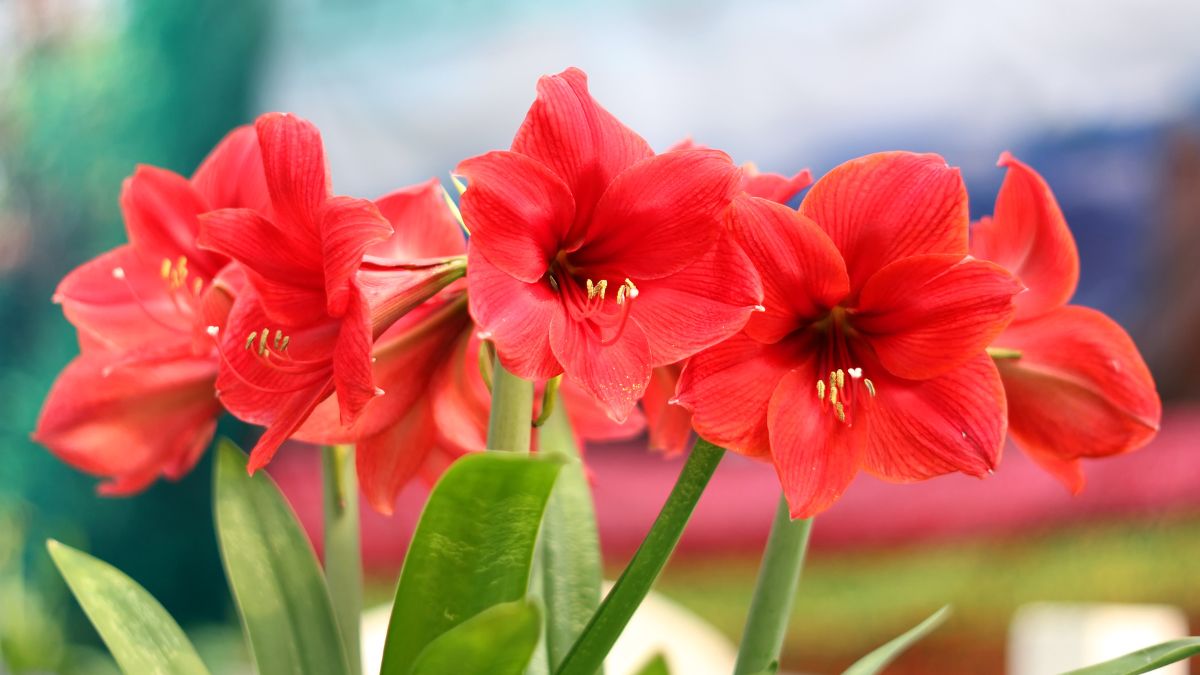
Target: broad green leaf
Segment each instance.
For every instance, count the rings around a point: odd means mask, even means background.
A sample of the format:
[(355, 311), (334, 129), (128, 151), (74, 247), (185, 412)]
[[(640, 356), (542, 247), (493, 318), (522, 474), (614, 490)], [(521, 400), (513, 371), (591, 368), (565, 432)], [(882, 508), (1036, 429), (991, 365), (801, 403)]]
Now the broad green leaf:
[(561, 460), (510, 453), (478, 453), (461, 458), (449, 468), (432, 491), (412, 539), (399, 580), (383, 656), (382, 675), (407, 675), (423, 649), (437, 637), (493, 605), (524, 599), (527, 590), (534, 547), (546, 502), (561, 466)]
[(950, 606), (943, 607), (915, 627), (873, 651), (856, 662), (845, 671), (843, 675), (872, 675), (880, 672), (902, 653), (911, 646), (941, 625), (948, 617), (950, 613)]
[(520, 675), (529, 661), (540, 636), (540, 613), (536, 606), (526, 601), (497, 604), (475, 615), (434, 639), (419, 655), (411, 671), (412, 675), (443, 675), (450, 672), (459, 675)]
[(47, 545), (50, 555), (75, 596), (123, 672), (135, 675), (146, 673), (191, 675), (208, 673), (192, 645), (174, 620), (148, 592), (122, 572), (109, 564), (54, 540), (48, 540)]
[(1200, 637), (1190, 637), (1166, 642), (1139, 650), (1105, 662), (1069, 672), (1064, 675), (1135, 675), (1152, 671), (1196, 655), (1200, 654)]
[(271, 479), (262, 471), (248, 477), (245, 454), (225, 438), (218, 444), (214, 489), (216, 526), (223, 563), (260, 675), (312, 673), (338, 675), (349, 674), (348, 661), (333, 613), (329, 593), (315, 554), (296, 517)]
[(554, 487), (546, 509), (539, 543), (541, 558), (540, 595), (545, 607), (545, 634), (549, 671), (556, 670), (598, 607), (601, 596), (602, 569), (596, 520), (590, 488), (575, 442), (575, 438), (560, 398), (539, 433), (539, 449), (544, 456), (562, 456), (566, 461)]
[(664, 655), (660, 653), (655, 656), (640, 669), (637, 675), (670, 675), (670, 671), (666, 659)]

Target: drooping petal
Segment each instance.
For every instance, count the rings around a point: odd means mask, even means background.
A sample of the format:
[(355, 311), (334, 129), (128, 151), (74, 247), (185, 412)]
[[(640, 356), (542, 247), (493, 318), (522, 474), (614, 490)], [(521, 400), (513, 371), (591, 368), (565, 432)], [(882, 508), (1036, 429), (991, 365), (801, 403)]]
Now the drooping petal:
[(841, 302), (849, 292), (849, 282), (845, 262), (827, 235), (809, 219), (786, 207), (760, 198), (739, 196), (727, 214), (727, 221), (731, 230), (760, 273), (762, 280), (765, 311), (754, 314), (747, 325), (746, 333), (760, 342), (776, 342), (797, 328), (803, 320), (815, 318)]
[(268, 113), (259, 117), (255, 125), (261, 149), (266, 181), (274, 213), (292, 237), (305, 238), (313, 245), (319, 240), (317, 215), (321, 204), (332, 195), (320, 132), (312, 123), (289, 113)]
[(750, 196), (758, 197), (782, 204), (786, 203), (802, 190), (810, 186), (813, 182), (812, 174), (807, 168), (789, 177), (781, 174), (759, 172), (753, 164), (743, 164), (744, 177), (743, 188)]
[(952, 472), (959, 472), (978, 477), (986, 476), (999, 461), (1006, 430), (1005, 391), (995, 366), (983, 352), (954, 369), (937, 377), (920, 381), (900, 379), (864, 366), (864, 377), (873, 379), (876, 396), (861, 400), (870, 407), (869, 439), (865, 469), (878, 477), (895, 482), (917, 481)]
[(244, 125), (233, 130), (213, 149), (193, 175), (191, 181), (197, 192), (204, 198), (210, 209), (227, 208), (248, 208), (264, 212), (270, 207), (270, 197), (266, 183), (257, 132), (252, 125)]
[(723, 152), (709, 150), (687, 150), (663, 154), (639, 162), (617, 176), (608, 187), (598, 203), (582, 247), (571, 255), (571, 262), (578, 266), (614, 269), (633, 279), (656, 279), (673, 274), (710, 249), (722, 230), (721, 216), (737, 192), (741, 177), (740, 171)]
[(651, 449), (660, 451), (669, 456), (679, 455), (686, 450), (692, 434), (692, 417), (690, 411), (681, 405), (671, 402), (675, 397), (678, 382), (682, 367), (679, 363), (654, 369), (642, 403), (649, 432), (649, 444)]
[(631, 300), (630, 319), (640, 327), (648, 340), (652, 365), (661, 366), (680, 361), (695, 353), (727, 338), (741, 329), (763, 297), (762, 286), (754, 266), (729, 234), (722, 234), (711, 250), (675, 274), (664, 278), (639, 282), (637, 299)]
[(812, 219), (828, 233), (846, 261), (852, 289), (858, 291), (870, 276), (889, 263), (913, 255), (930, 253), (967, 254), (968, 214), (967, 193), (958, 169), (949, 167), (939, 155), (902, 152), (884, 152), (861, 157), (839, 165), (815, 183), (800, 205), (800, 212)]
[(131, 245), (124, 245), (103, 254), (71, 271), (60, 283), (53, 297), (61, 305), (68, 320), (81, 332), (81, 343), (116, 350), (128, 349), (142, 345), (176, 343), (186, 339), (192, 329), (191, 319), (171, 297), (166, 283), (157, 269), (150, 269), (134, 251)]
[(994, 217), (977, 222), (971, 232), (971, 250), (973, 255), (992, 261), (1008, 269), (1030, 289), (1017, 298), (1017, 318), (1022, 320), (1043, 314), (1068, 302), (1075, 291), (1079, 274), (1079, 260), (1074, 240), (1050, 187), (1036, 171), (1006, 152), (1000, 156), (998, 165), (1008, 169), (997, 198)]
[(183, 257), (191, 273), (210, 280), (226, 262), (224, 257), (209, 251), (202, 251), (197, 246), (198, 223), (197, 215), (210, 209), (207, 203), (185, 178), (168, 170), (142, 165), (123, 184), (120, 202), (130, 243), (147, 266), (156, 267), (166, 259), (176, 263)]
[(396, 498), (403, 487), (417, 474), (436, 445), (436, 437), (428, 400), (420, 399), (397, 420), (378, 434), (360, 439), (355, 445), (356, 465), (359, 483), (368, 502), (377, 511), (385, 515), (392, 515)]
[(644, 392), (649, 380), (651, 371), (649, 346), (646, 337), (636, 325), (629, 324), (611, 344), (602, 345), (599, 336), (587, 322), (574, 320), (566, 312), (557, 312), (551, 316), (549, 338), (554, 357), (561, 363), (568, 377), (584, 388), (602, 404), (609, 416), (618, 422), (624, 422)]
[(823, 410), (814, 390), (814, 383), (817, 377), (815, 365), (810, 361), (782, 378), (770, 399), (768, 415), (771, 455), (793, 519), (811, 517), (829, 508), (843, 493), (858, 472), (864, 450), (869, 424), (846, 425), (827, 410)]
[(220, 409), (213, 387), (217, 365), (209, 358), (192, 356), (185, 344), (171, 360), (157, 359), (152, 363), (127, 362), (114, 368), (109, 354), (93, 354), (76, 357), (58, 377), (44, 404), (33, 437), (67, 463), (89, 473), (112, 480), (100, 489), (107, 494), (126, 494), (140, 490), (161, 474), (176, 479), (189, 470), (211, 438)]
[(550, 348), (549, 334), (552, 317), (566, 315), (560, 299), (547, 284), (539, 283), (531, 284), (520, 281), (492, 264), (472, 240), (469, 245), (467, 274), (470, 312), (477, 325), (495, 344), (502, 363), (507, 369), (526, 379), (546, 379), (562, 372), (562, 367)]
[(573, 381), (564, 378), (560, 390), (563, 406), (582, 450), (582, 441), (615, 441), (636, 437), (646, 429), (646, 421), (641, 411), (636, 408), (632, 409), (624, 422), (615, 422), (606, 412), (604, 407), (589, 393)]
[(345, 315), (341, 317), (337, 339), (333, 354), (333, 375), (341, 413), (342, 424), (351, 424), (362, 412), (364, 407), (379, 394), (373, 378), (371, 355), (373, 338), (369, 309), (356, 286), (348, 293)]
[(531, 157), (550, 168), (569, 186), (577, 212), (568, 222), (574, 235), (567, 238), (568, 248), (574, 247), (604, 191), (617, 175), (635, 163), (654, 154), (647, 142), (625, 126), (593, 99), (588, 90), (586, 74), (575, 68), (569, 68), (560, 74), (542, 77), (537, 84), (538, 94), (512, 144), (512, 151)]
[(1014, 440), (1034, 462), (1062, 484), (1073, 495), (1077, 495), (1082, 492), (1086, 484), (1086, 479), (1082, 468), (1083, 463), (1081, 459), (1064, 459), (1044, 450), (1034, 443), (1021, 443), (1015, 439), (1015, 434), (1013, 434)]
[(781, 379), (794, 368), (803, 363), (804, 357), (800, 347), (787, 340), (767, 346), (742, 334), (737, 335), (692, 357), (681, 372), (677, 401), (692, 413), (693, 425), (699, 435), (729, 450), (751, 456), (767, 456), (770, 451), (767, 423), (767, 409), (771, 396)]
[(393, 225), (394, 233), (385, 241), (374, 245), (366, 251), (370, 255), (388, 259), (407, 260), (442, 257), (466, 254), (466, 242), (460, 226), (444, 200), (444, 189), (435, 177), (426, 182), (399, 189), (374, 201), (380, 212)]
[(268, 464), (280, 447), (301, 425), (308, 417), (319, 403), (329, 397), (334, 392), (334, 384), (331, 379), (327, 384), (318, 385), (284, 396), (274, 410), (274, 418), (250, 452), (247, 470), (251, 474)]
[(351, 282), (361, 263), (364, 253), (371, 245), (386, 240), (393, 232), (392, 226), (380, 213), (374, 204), (367, 200), (344, 197), (335, 197), (323, 203), (320, 218), (320, 229), (322, 244), (321, 256), (323, 267), (326, 298), (326, 311), (332, 316), (341, 316), (346, 310), (352, 293), (357, 292)]
[(951, 254), (914, 256), (893, 262), (872, 276), (863, 288), (852, 318), (853, 326), (868, 339), (882, 365), (896, 376), (912, 379), (927, 379), (947, 372), (980, 353), (1011, 321), (1014, 311), (1014, 298), (1022, 288), (1013, 276), (994, 263)]
[(1017, 321), (996, 340), (997, 346), (1020, 351), (1020, 359), (1001, 359), (998, 365), (1008, 394), (1011, 434), (1018, 445), (1034, 454), (1048, 455), (1066, 460), (1084, 457), (1101, 457), (1130, 451), (1145, 445), (1156, 433), (1161, 419), (1161, 404), (1153, 380), (1134, 343), (1120, 326), (1098, 311), (1078, 306), (1066, 306), (1029, 321)]
[(494, 265), (516, 278), (529, 283), (535, 282), (545, 274), (551, 261), (563, 248), (575, 206), (567, 185), (547, 167), (532, 159), (513, 152), (492, 152), (461, 162), (455, 171), (468, 179), (468, 190), (462, 195), (461, 206), (463, 218), (471, 233), (472, 245), (485, 252)]

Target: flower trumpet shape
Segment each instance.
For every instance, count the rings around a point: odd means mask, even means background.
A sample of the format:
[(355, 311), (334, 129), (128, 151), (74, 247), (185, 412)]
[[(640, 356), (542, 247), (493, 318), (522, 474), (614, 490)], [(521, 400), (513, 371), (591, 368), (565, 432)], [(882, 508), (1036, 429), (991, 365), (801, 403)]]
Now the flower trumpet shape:
[(676, 362), (737, 332), (761, 300), (761, 286), (753, 267), (722, 226), (721, 215), (741, 185), (741, 172), (725, 154), (709, 150), (684, 150), (655, 155), (645, 141), (591, 99), (584, 73), (572, 69), (539, 80), (538, 94), (509, 151), (493, 152), (461, 162), (456, 171), (468, 181), (461, 212), (470, 231), (468, 277), (470, 312), (507, 369), (526, 379), (545, 379), (561, 373), (600, 400), (613, 420), (623, 421), (646, 390), (652, 367)]
[(46, 400), (33, 437), (67, 463), (108, 479), (99, 489), (104, 494), (127, 494), (141, 490), (161, 475), (175, 480), (190, 470), (210, 441), (221, 408), (214, 391), (219, 361), (206, 328), (223, 323), (240, 277), (224, 256), (197, 247), (198, 214), (220, 207), (261, 208), (268, 199), (255, 130), (245, 126), (230, 133), (205, 160), (190, 181), (170, 171), (142, 165), (124, 182), (120, 202), (130, 243), (106, 253), (72, 271), (60, 284), (54, 296), (78, 331), (82, 353), (58, 377)]
[(813, 186), (797, 211), (760, 198), (741, 196), (734, 204), (730, 227), (763, 276), (765, 312), (755, 314), (740, 334), (691, 358), (680, 377), (678, 401), (692, 410), (695, 429), (707, 439), (741, 453), (770, 460), (776, 468), (794, 518), (809, 517), (831, 506), (861, 468), (887, 480), (906, 483), (956, 471), (985, 476), (997, 462), (1005, 432), (1005, 403), (999, 373), (984, 349), (1012, 318), (1019, 283), (999, 265), (967, 257), (967, 196), (959, 174), (938, 156), (893, 152), (865, 156), (837, 167)]
[(223, 405), (239, 418), (268, 427), (250, 454), (250, 472), (266, 464), (282, 442), (296, 430), (319, 403), (337, 391), (341, 423), (352, 424), (371, 399), (383, 393), (372, 378), (371, 353), (374, 340), (408, 312), (463, 275), (463, 259), (363, 263), (364, 251), (391, 236), (394, 230), (372, 201), (332, 195), (320, 134), (312, 124), (291, 114), (270, 113), (257, 119), (256, 126), (271, 203), (267, 210), (226, 209), (205, 214), (201, 220), (200, 245), (236, 260), (245, 271), (246, 287), (237, 299), (219, 339), (222, 362), (217, 385)]
[(997, 197), (993, 217), (981, 219), (971, 231), (972, 254), (1009, 268), (1029, 289), (1016, 298), (1016, 319), (994, 342), (992, 350), (1007, 393), (1010, 433), (1016, 445), (1076, 494), (1085, 486), (1080, 460), (1115, 455), (1142, 447), (1156, 434), (1161, 416), (1161, 404), (1151, 375), (1132, 340), (1121, 327), (1102, 312), (1070, 304), (1079, 276), (1079, 261), (1075, 243), (1052, 192), (1039, 174), (1006, 152), (997, 163), (1008, 170)]

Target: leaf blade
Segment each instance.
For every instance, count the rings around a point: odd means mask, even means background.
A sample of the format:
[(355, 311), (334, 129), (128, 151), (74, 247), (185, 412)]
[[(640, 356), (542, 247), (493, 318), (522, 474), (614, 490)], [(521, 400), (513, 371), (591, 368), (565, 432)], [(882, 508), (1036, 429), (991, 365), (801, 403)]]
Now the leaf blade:
[(918, 641), (940, 626), (948, 617), (950, 613), (950, 605), (941, 608), (916, 626), (866, 655), (850, 666), (842, 675), (873, 675), (880, 672), (902, 653)]
[(477, 614), (434, 639), (419, 655), (411, 671), (411, 675), (441, 675), (445, 673), (455, 673), (459, 675), (520, 675), (529, 661), (540, 638), (540, 613), (536, 606), (526, 601), (497, 604)]
[(1108, 661), (1068, 672), (1063, 675), (1136, 675), (1149, 672), (1191, 657), (1200, 654), (1200, 637), (1190, 637), (1165, 642), (1135, 651)]
[(105, 562), (54, 540), (48, 540), (47, 547), (53, 561), (123, 672), (128, 673), (159, 673), (175, 675), (199, 675), (209, 673), (191, 643), (171, 616), (145, 589), (119, 570)]
[(246, 476), (246, 455), (226, 438), (218, 443), (214, 475), (214, 510), (223, 565), (260, 675), (312, 673), (317, 674), (349, 675), (348, 661), (333, 612), (330, 596), (313, 549), (286, 500), (265, 472)]

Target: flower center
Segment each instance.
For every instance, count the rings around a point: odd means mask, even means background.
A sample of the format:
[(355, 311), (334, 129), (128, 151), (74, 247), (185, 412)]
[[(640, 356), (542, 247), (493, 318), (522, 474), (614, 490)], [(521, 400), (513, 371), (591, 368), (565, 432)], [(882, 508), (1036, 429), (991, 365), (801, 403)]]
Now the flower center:
[[(861, 367), (852, 367), (845, 369), (838, 369), (829, 373), (828, 380), (818, 380), (816, 384), (817, 395), (821, 403), (822, 411), (834, 414), (839, 422), (853, 426), (852, 407), (858, 401), (865, 403), (876, 396), (876, 390), (872, 381), (864, 376)], [(862, 394), (865, 389), (866, 395)]]
[(628, 323), (633, 302), (639, 295), (639, 290), (633, 281), (627, 277), (616, 287), (615, 295), (609, 292), (609, 281), (605, 278), (595, 279), (586, 277), (582, 286), (566, 264), (554, 264), (546, 276), (552, 290), (557, 291), (572, 318), (587, 325), (601, 346), (610, 346), (620, 339)]

